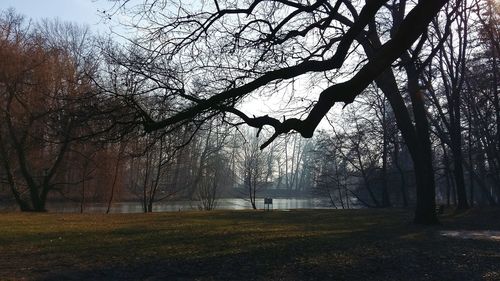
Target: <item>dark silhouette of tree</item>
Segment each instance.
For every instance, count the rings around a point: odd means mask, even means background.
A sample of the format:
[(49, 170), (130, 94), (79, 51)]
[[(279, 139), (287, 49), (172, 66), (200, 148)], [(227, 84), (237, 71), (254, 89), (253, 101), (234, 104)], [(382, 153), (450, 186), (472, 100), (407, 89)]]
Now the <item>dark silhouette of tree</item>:
[[(400, 129), (413, 157), (417, 181), (417, 207), (415, 221), (419, 223), (435, 223), (435, 189), (427, 119), (419, 82), (419, 70), (415, 60), (426, 39), (425, 34), (429, 24), (448, 1), (423, 0), (418, 2), (374, 0), (361, 3), (340, 0), (332, 3), (322, 0), (311, 3), (300, 1), (277, 0), (269, 1), (257, 0), (247, 3), (216, 1), (202, 5), (185, 6), (181, 3), (174, 5), (165, 1), (145, 2), (133, 8), (130, 1), (119, 1), (119, 9), (111, 12), (139, 13), (141, 20), (134, 25), (142, 32), (140, 38), (131, 40), (128, 55), (120, 64), (151, 84), (148, 94), (159, 93), (169, 102), (168, 114), (159, 116), (138, 102), (134, 102), (146, 131), (152, 131), (188, 122), (198, 122), (216, 114), (225, 115), (231, 112), (247, 124), (260, 130), (265, 126), (273, 127), (274, 133), (260, 147), (265, 148), (280, 135), (295, 131), (307, 138), (311, 137), (321, 120), (336, 103), (349, 104), (375, 80), (382, 81), (393, 63), (399, 59), (408, 76), (408, 88), (412, 101), (415, 127), (397, 88), (390, 93), (384, 92), (392, 106)], [(318, 85), (324, 89), (305, 106), (300, 118), (292, 117), (282, 119), (270, 116), (248, 116), (239, 106), (247, 96), (256, 92), (277, 92), (281, 87), (293, 86), (295, 79), (307, 77), (324, 77)], [(350, 75), (338, 78), (336, 73), (350, 65), (353, 58), (361, 62)], [(392, 16), (393, 25), (384, 34), (377, 34), (380, 28), (387, 24), (386, 15)], [(364, 47), (366, 56), (360, 55), (358, 43), (372, 45)], [(415, 49), (411, 48), (420, 37)]]
[[(447, 6), (446, 10), (456, 9), (456, 19), (446, 19), (445, 23), (440, 23), (437, 19), (433, 21), (436, 39), (435, 41), (439, 46), (434, 46), (438, 51), (435, 58), (436, 64), (434, 71), (428, 71), (425, 76), (424, 80), (431, 98), (431, 102), (436, 106), (437, 116), (446, 129), (447, 135), (441, 134), (439, 135), (450, 148), (452, 156), (454, 180), (456, 185), (458, 209), (466, 209), (470, 206), (467, 201), (463, 164), (462, 141), (462, 109), (463, 93), (465, 89), (465, 80), (469, 34), (468, 18), (470, 17), (471, 11), (470, 7), (467, 7), (468, 3), (465, 1), (460, 3), (457, 7)], [(434, 75), (439, 72), (440, 83), (441, 87), (437, 89), (433, 84), (437, 84)], [(446, 101), (446, 106), (441, 106), (440, 100)], [(450, 33), (450, 28), (454, 28), (457, 30)], [(440, 24), (445, 26), (440, 28)], [(440, 31), (444, 28), (444, 32)], [(446, 43), (446, 47), (442, 46)]]

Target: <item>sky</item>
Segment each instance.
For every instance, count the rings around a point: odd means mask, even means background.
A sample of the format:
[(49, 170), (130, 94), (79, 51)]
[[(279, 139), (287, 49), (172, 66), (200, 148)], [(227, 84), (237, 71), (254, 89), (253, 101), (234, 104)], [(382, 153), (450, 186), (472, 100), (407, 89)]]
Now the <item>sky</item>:
[[(127, 34), (117, 24), (104, 20), (102, 11), (111, 9), (113, 3), (107, 0), (0, 0), (0, 11), (13, 7), (18, 13), (34, 20), (59, 18), (59, 20), (72, 22), (80, 24), (88, 25), (93, 32), (103, 34), (109, 34), (111, 26), (114, 31), (120, 34)], [(280, 98), (273, 97), (269, 99), (263, 99), (262, 97), (254, 98), (248, 97), (242, 108), (249, 116), (254, 115), (262, 115), (274, 112), (277, 108), (288, 107)], [(120, 42), (120, 36), (111, 36)], [(326, 126), (324, 119), (320, 126), (322, 128)]]
[(58, 18), (63, 21), (68, 21), (88, 25), (94, 32), (105, 32), (109, 30), (109, 28), (100, 15), (104, 11), (112, 5), (106, 0), (0, 0), (0, 10), (5, 10), (11, 7), (15, 9), (18, 13), (34, 20), (37, 20), (45, 18)]

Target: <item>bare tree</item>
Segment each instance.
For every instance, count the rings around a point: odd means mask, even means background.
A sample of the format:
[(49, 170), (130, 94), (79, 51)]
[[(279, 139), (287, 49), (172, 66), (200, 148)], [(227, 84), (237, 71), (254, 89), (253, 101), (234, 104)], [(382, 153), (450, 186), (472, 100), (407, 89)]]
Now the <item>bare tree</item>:
[[(12, 193), (22, 211), (44, 211), (49, 191), (59, 190), (58, 185), (66, 184), (64, 176), (61, 171), (71, 147), (80, 136), (89, 116), (79, 104), (85, 99), (90, 105), (92, 101), (90, 93), (93, 87), (85, 73), (93, 71), (93, 64), (81, 65), (77, 63), (77, 54), (65, 49), (58, 45), (53, 45), (45, 33), (30, 29), (29, 25), (24, 25), (22, 17), (10, 10), (0, 14), (0, 55), (2, 62), (0, 80), (0, 114), (2, 121), (0, 125), (0, 160)], [(76, 26), (66, 26), (59, 29), (78, 34), (78, 39), (85, 41), (85, 32), (79, 32)], [(61, 38), (65, 43), (68, 38)]]
[(259, 149), (258, 139), (256, 137), (248, 136), (243, 146), (241, 158), (242, 164), (241, 168), (244, 188), (246, 192), (247, 197), (251, 204), (253, 209), (257, 209), (256, 201), (257, 197), (257, 192), (265, 187), (267, 183), (267, 179), (269, 178), (269, 170), (266, 164), (266, 153)]
[[(437, 64), (436, 70), (428, 72), (426, 82), (433, 103), (436, 107), (437, 115), (441, 120), (440, 124), (444, 124), (447, 135), (439, 134), (442, 139), (451, 149), (453, 161), (453, 170), (456, 186), (458, 203), (457, 209), (466, 209), (470, 206), (467, 201), (463, 168), (462, 141), (462, 94), (465, 88), (466, 63), (468, 58), (468, 54), (469, 29), (468, 25), (470, 14), (470, 5), (467, 0), (457, 3), (458, 6), (446, 6), (447, 10), (456, 9), (455, 18), (447, 18), (443, 28), (440, 28), (440, 24), (437, 19), (433, 21), (436, 39), (440, 47), (436, 57)], [(436, 84), (434, 77), (436, 72), (439, 72), (440, 83), (441, 89), (436, 89), (432, 84)], [(441, 104), (439, 100), (446, 100), (446, 112)], [(437, 91), (441, 91), (442, 99), (438, 95)], [(451, 33), (450, 29), (456, 30)], [(437, 45), (432, 47), (436, 49)], [(444, 28), (444, 32), (440, 31)]]
[(317, 138), (315, 150), (316, 155), (314, 168), (315, 170), (315, 186), (314, 190), (318, 195), (328, 197), (331, 207), (338, 208), (338, 203), (342, 209), (348, 208), (352, 205), (351, 202), (352, 192), (349, 188), (349, 182), (350, 182), (347, 162), (345, 161), (340, 152), (341, 147), (342, 137), (338, 135), (332, 136), (328, 136), (325, 132), (321, 132)]
[(215, 208), (221, 192), (230, 185), (232, 184), (232, 172), (228, 154), (230, 154), (224, 148), (229, 142), (229, 135), (228, 127), (216, 122), (218, 120), (214, 120), (208, 124), (207, 131), (200, 136), (203, 144), (198, 164), (195, 181), (193, 187), (195, 191), (195, 198), (199, 203), (199, 208), (205, 210), (211, 210)]
[[(164, 95), (166, 99), (174, 100), (179, 106), (167, 116), (158, 118), (141, 106), (142, 122), (147, 131), (157, 130), (191, 120), (205, 119), (208, 115), (220, 113), (232, 113), (249, 125), (260, 130), (265, 126), (271, 126), (275, 133), (260, 147), (265, 148), (278, 136), (294, 130), (304, 137), (311, 137), (320, 121), (336, 102), (350, 103), (399, 58), (406, 58), (407, 51), (426, 30), (428, 25), (447, 1), (420, 1), (416, 4), (403, 1), (388, 4), (384, 1), (370, 1), (357, 7), (346, 1), (305, 3), (275, 0), (268, 5), (263, 1), (257, 0), (248, 4), (216, 1), (188, 8), (181, 3), (166, 6), (164, 1), (147, 2), (132, 9), (141, 13), (141, 21), (137, 26), (143, 30), (143, 38), (130, 42), (142, 50), (137, 57), (141, 60), (123, 64), (165, 91)], [(418, 183), (418, 198), (415, 222), (432, 223), (437, 221), (434, 212), (434, 186), (431, 153), (429, 148), (424, 106), (419, 98), (418, 79), (413, 79), (409, 86), (417, 125), (415, 131), (405, 107), (401, 107), (398, 90), (390, 100), (400, 127), (414, 157)], [(293, 79), (300, 77), (326, 77), (325, 84), (316, 101), (304, 106), (303, 119), (293, 117), (282, 120), (270, 116), (250, 117), (238, 108), (238, 104), (247, 96), (258, 90), (269, 91), (274, 87), (293, 85)], [(376, 33), (378, 14), (389, 8), (393, 10), (397, 8), (395, 23), (391, 30), (389, 39), (372, 43), (367, 55), (368, 60), (356, 70), (354, 74), (331, 82), (336, 69), (341, 69), (355, 47), (354, 40), (362, 41)], [(132, 12), (126, 0), (119, 11)], [(196, 88), (191, 85), (195, 80), (199, 82)], [(406, 67), (408, 73), (413, 73), (414, 69)], [(347, 11), (352, 15), (350, 19), (346, 17)], [(231, 21), (239, 24), (230, 25)]]

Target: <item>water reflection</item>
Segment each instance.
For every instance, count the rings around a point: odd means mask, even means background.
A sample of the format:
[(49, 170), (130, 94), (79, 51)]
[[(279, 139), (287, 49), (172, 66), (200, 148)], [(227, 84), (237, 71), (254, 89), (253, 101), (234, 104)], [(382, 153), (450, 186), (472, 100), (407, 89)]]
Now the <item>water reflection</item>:
[[(273, 203), (272, 208), (281, 210), (292, 209), (314, 209), (329, 208), (328, 200), (317, 198), (298, 199), (294, 198), (289, 198), (285, 199), (273, 199)], [(178, 211), (198, 210), (198, 202), (194, 201), (168, 201), (155, 203), (153, 206), (153, 212)], [(216, 209), (223, 210), (239, 210), (252, 209), (251, 203), (247, 200), (239, 198), (226, 198), (219, 199)], [(110, 212), (115, 213), (140, 213), (144, 211), (140, 202), (121, 202), (112, 204)], [(53, 212), (62, 212), (73, 213), (80, 212), (80, 204), (69, 202), (52, 202), (47, 204), (47, 209)], [(99, 213), (106, 212), (107, 205), (98, 203), (90, 203), (85, 205), (84, 212)], [(257, 204), (258, 209), (264, 209), (264, 199), (258, 199)]]

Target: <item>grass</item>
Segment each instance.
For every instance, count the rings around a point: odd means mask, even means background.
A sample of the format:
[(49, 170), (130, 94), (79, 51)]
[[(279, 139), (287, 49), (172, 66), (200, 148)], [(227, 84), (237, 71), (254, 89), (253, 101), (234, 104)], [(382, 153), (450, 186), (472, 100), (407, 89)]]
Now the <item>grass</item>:
[(473, 210), (460, 214), (447, 214), (442, 217), (442, 226), (422, 227), (411, 224), (411, 211), (393, 210), (301, 210), (286, 212), (239, 211), (183, 212), (143, 214), (47, 214), (0, 213), (0, 280), (34, 280), (171, 280), (500, 280), (500, 241), (461, 239), (440, 236), (439, 232), (443, 230), (471, 229), (500, 230), (500, 211), (496, 209)]

